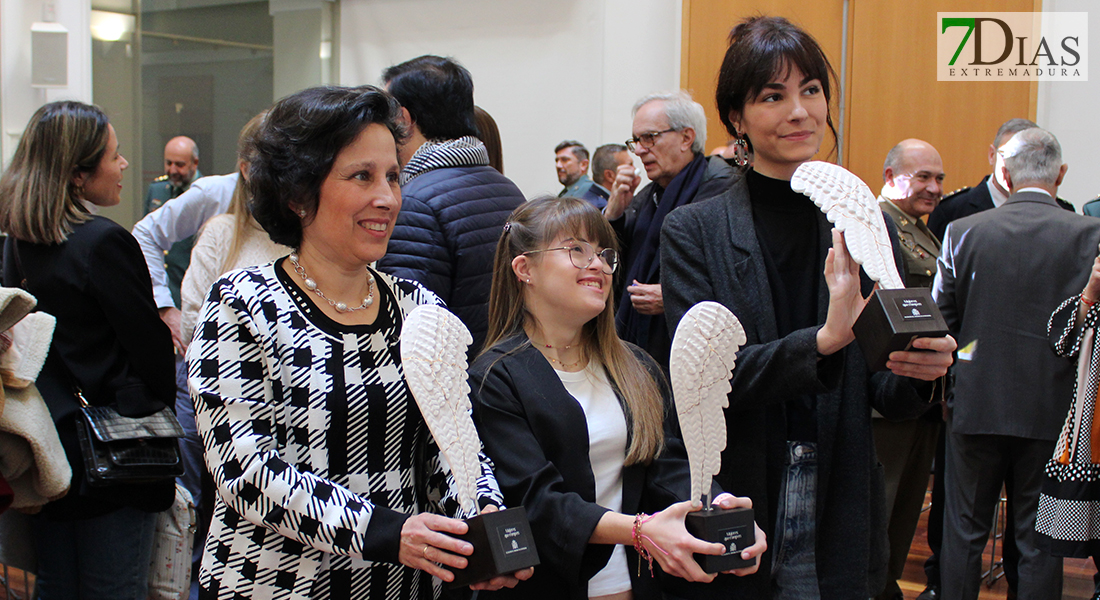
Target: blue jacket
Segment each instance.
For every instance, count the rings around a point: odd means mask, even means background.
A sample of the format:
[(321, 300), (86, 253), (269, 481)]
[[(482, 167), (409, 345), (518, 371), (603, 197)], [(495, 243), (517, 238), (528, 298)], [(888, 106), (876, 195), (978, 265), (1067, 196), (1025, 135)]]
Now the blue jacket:
[(467, 166), (436, 169), (417, 176), (402, 188), (403, 202), (386, 255), (377, 264), (379, 269), (394, 276), (417, 281), (439, 296), (470, 330), (474, 340), (468, 355), (476, 356), (487, 334), (487, 310), (495, 248), (507, 216), (526, 200), (517, 185), (489, 166)]

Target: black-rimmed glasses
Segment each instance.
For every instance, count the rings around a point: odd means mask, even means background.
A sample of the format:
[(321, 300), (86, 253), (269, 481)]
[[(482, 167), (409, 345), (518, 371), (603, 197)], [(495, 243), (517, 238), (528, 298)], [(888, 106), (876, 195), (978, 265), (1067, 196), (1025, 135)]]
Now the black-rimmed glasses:
[(568, 241), (564, 246), (524, 252), (523, 255), (531, 255), (549, 251), (568, 250), (568, 256), (573, 266), (579, 269), (588, 268), (594, 258), (598, 255), (603, 265), (602, 272), (609, 275), (614, 273), (617, 268), (619, 261), (618, 253), (615, 249), (607, 248), (597, 252), (590, 243), (583, 241)]
[(625, 144), (631, 152), (636, 152), (636, 148), (639, 146), (647, 150), (653, 147), (658, 137), (662, 134), (678, 130), (675, 128), (670, 128), (665, 130), (653, 132), (644, 133), (627, 140)]

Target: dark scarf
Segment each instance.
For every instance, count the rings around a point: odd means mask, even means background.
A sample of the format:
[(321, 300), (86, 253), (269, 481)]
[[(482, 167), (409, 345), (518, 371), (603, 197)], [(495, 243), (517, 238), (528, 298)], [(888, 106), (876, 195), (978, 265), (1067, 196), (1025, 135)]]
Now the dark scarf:
[[(707, 170), (707, 157), (697, 153), (693, 160), (671, 180), (663, 193), (658, 193), (659, 201), (655, 203), (647, 199), (639, 206), (630, 236), (631, 242), (624, 261), (625, 271), (622, 294), (619, 301), (616, 317), (616, 322), (620, 337), (648, 350), (649, 334), (655, 317), (638, 313), (632, 306), (627, 288), (636, 280), (642, 283), (659, 283), (660, 256), (658, 247), (661, 227), (667, 214), (673, 210), (689, 203), (695, 198)], [(659, 316), (660, 320), (664, 322), (663, 316)]]

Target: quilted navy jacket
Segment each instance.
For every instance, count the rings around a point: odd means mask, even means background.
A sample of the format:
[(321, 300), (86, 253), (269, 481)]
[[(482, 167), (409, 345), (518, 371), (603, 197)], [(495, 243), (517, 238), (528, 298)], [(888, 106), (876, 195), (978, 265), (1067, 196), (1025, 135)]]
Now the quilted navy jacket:
[(431, 170), (409, 181), (402, 189), (403, 202), (386, 255), (377, 264), (379, 269), (392, 275), (417, 281), (439, 296), (470, 330), (474, 340), (468, 355), (476, 356), (487, 334), (487, 310), (495, 248), (505, 222), (510, 213), (526, 200), (514, 183), (489, 166), (465, 166)]

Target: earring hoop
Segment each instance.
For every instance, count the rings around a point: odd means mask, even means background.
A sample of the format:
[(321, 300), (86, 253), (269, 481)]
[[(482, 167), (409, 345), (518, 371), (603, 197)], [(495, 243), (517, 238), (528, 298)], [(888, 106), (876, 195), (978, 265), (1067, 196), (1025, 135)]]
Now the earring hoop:
[(747, 142), (744, 136), (738, 133), (733, 142), (733, 148), (734, 154), (733, 159), (736, 165), (740, 167), (746, 167), (750, 165), (751, 161)]

